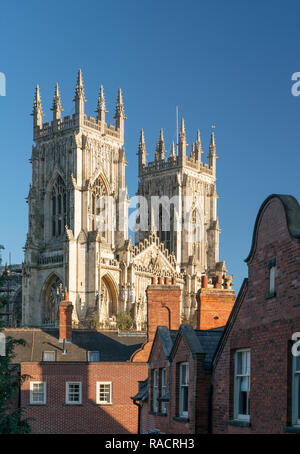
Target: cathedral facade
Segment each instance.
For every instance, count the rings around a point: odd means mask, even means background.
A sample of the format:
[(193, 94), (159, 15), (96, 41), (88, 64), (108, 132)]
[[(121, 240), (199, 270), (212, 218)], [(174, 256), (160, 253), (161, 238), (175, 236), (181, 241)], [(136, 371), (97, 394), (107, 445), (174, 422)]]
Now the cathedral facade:
[[(71, 116), (61, 117), (62, 108), (59, 88), (56, 84), (52, 108), (53, 116), (51, 123), (44, 123), (39, 86), (36, 90), (33, 111), (32, 183), (28, 194), (29, 222), (23, 269), (22, 298), (22, 326), (56, 326), (58, 322), (58, 305), (66, 288), (74, 307), (73, 316), (74, 326), (90, 327), (94, 324), (102, 328), (115, 328), (117, 313), (130, 312), (137, 330), (143, 330), (147, 324), (146, 287), (159, 277), (159, 282), (175, 281), (182, 288), (181, 317), (182, 323), (195, 323), (196, 292), (201, 287), (204, 275), (211, 288), (217, 283), (223, 288), (232, 288), (232, 276), (226, 273), (225, 263), (219, 261), (219, 225), (217, 216), (216, 171), (216, 151), (214, 131), (211, 136), (208, 165), (201, 161), (202, 150), (199, 130), (188, 155), (185, 126), (182, 119), (178, 144), (173, 144), (167, 157), (162, 129), (156, 148), (154, 162), (147, 162), (144, 132), (141, 132), (138, 150), (139, 176), (137, 195), (139, 201), (135, 229), (135, 245), (128, 236), (128, 211), (129, 201), (125, 180), (124, 122), (126, 118), (121, 89), (118, 93), (114, 125), (107, 124), (105, 100), (102, 85), (99, 94), (95, 118), (85, 115), (85, 98), (82, 74), (79, 69), (74, 99), (75, 113)], [(102, 209), (109, 204), (114, 208), (108, 210)]]

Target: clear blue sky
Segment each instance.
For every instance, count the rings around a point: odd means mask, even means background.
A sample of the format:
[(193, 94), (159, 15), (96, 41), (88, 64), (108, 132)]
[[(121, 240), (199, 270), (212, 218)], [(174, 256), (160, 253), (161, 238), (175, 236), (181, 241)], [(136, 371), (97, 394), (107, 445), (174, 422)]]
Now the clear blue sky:
[(134, 195), (137, 185), (137, 147), (140, 128), (144, 127), (147, 149), (152, 159), (159, 130), (163, 126), (167, 148), (175, 137), (175, 108), (177, 104), (185, 119), (188, 143), (194, 141), (197, 128), (201, 130), (202, 144), (207, 155), (211, 125), (216, 124), (218, 212), (222, 231), (220, 257), (226, 259), (228, 270), (235, 275), (235, 290), (239, 288), (247, 269), (243, 261), (249, 252), (255, 218), (261, 202), (271, 193), (293, 194), (300, 201), (299, 175), (300, 161), (300, 98), (291, 96), (291, 75), (300, 69), (300, 1), (284, 1), (164, 0), (66, 1), (27, 1), (4, 2), (1, 6), (0, 31), (0, 71), (7, 75), (7, 96), (0, 98), (1, 202), (0, 243), (5, 244), (4, 261), (11, 250), (13, 263), (22, 262), (27, 224), (27, 206), (25, 202), (31, 178), (30, 158), (32, 142), (32, 109), (34, 86), (39, 82), (46, 122), (49, 118), (55, 83), (60, 83), (64, 115), (73, 113), (73, 98), (77, 69), (82, 67), (87, 101), (86, 110), (91, 116), (95, 110), (99, 85), (103, 83), (109, 112), (108, 119), (112, 122), (118, 86), (123, 89), (127, 117), (125, 145), (128, 164), (126, 177), (130, 195)]

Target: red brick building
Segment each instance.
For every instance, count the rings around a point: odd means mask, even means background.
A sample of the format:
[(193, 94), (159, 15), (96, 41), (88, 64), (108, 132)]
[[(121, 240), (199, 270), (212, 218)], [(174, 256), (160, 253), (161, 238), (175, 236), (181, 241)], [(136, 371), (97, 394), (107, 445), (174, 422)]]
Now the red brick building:
[(194, 330), (192, 326), (184, 325), (177, 331), (170, 330), (164, 326), (158, 327), (149, 359), (149, 377), (147, 383), (143, 383), (135, 399), (141, 406), (141, 433), (151, 433), (156, 432), (165, 433), (186, 434), (209, 433), (210, 417), (209, 413), (210, 399), (211, 361), (224, 328), (218, 328), (210, 330)]
[[(147, 288), (148, 304), (148, 343), (133, 357), (145, 359), (150, 352), (148, 361), (149, 367), (148, 379), (140, 384), (139, 392), (133, 398), (140, 408), (140, 433), (150, 433), (154, 432), (184, 434), (206, 433), (210, 432), (210, 399), (211, 360), (216, 349), (223, 330), (220, 324), (225, 324), (234, 303), (235, 292), (231, 290), (222, 288), (217, 279), (214, 288), (207, 288), (207, 279), (204, 278), (202, 288), (198, 293), (197, 298), (198, 305), (197, 330), (190, 326), (180, 326), (180, 289), (174, 285), (152, 285)], [(203, 326), (211, 329), (198, 329)]]
[(213, 362), (213, 404), (212, 415), (213, 433), (279, 433), (300, 431), (300, 357), (292, 354), (292, 335), (300, 331), (300, 207), (295, 198), (285, 195), (271, 195), (263, 203), (257, 216), (250, 253), (246, 260), (248, 265), (249, 275), (244, 281), (222, 337)]
[[(203, 287), (198, 294), (198, 324), (215, 329), (209, 330), (195, 330), (190, 326), (180, 326), (181, 300), (181, 291), (173, 277), (171, 286), (167, 279), (163, 286), (161, 278), (147, 289), (148, 321), (147, 338), (136, 333), (122, 337), (116, 332), (108, 332), (88, 330), (72, 330), (71, 318), (72, 306), (67, 297), (59, 304), (60, 324), (59, 330), (23, 329), (5, 329), (5, 335), (25, 339), (26, 347), (17, 346), (15, 362), (20, 365), (20, 373), (29, 375), (20, 390), (20, 405), (25, 408), (24, 416), (32, 418), (31, 427), (33, 433), (98, 433), (111, 434), (136, 433), (140, 430), (148, 432), (157, 429), (170, 433), (206, 433), (209, 429), (210, 374), (211, 360), (222, 332), (218, 326), (226, 321), (234, 300), (234, 291), (219, 287), (218, 280), (208, 289), (205, 278)], [(144, 382), (148, 375), (147, 361), (151, 351), (150, 371), (149, 386)], [(146, 389), (146, 400), (131, 397)], [(142, 402), (147, 404), (141, 410)], [(156, 330), (159, 324), (163, 326)]]
[(138, 391), (138, 380), (144, 380), (147, 375), (147, 363), (133, 362), (129, 359), (146, 339), (137, 335), (129, 336), (119, 336), (117, 332), (100, 332), (89, 330), (72, 330), (72, 342), (60, 343), (57, 330), (24, 329), (4, 329), (5, 335), (24, 339), (27, 347), (17, 346), (15, 360), (20, 366), (20, 373), (29, 376), (22, 386), (20, 392), (20, 406), (25, 407), (24, 416), (35, 418), (30, 424), (34, 434), (48, 433), (55, 434), (94, 433), (115, 434), (138, 433), (138, 409), (132, 402), (131, 397)]

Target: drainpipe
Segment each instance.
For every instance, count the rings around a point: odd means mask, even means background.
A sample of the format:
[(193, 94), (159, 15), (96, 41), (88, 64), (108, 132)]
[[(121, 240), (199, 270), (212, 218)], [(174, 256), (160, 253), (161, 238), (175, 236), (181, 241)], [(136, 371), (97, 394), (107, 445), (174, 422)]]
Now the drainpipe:
[(137, 402), (136, 400), (133, 400), (133, 404), (137, 406), (138, 408), (138, 430), (137, 434), (140, 434), (141, 418), (141, 412), (142, 404)]
[(211, 434), (212, 432), (212, 409), (213, 391), (213, 384), (210, 384), (209, 392), (208, 397), (208, 433)]

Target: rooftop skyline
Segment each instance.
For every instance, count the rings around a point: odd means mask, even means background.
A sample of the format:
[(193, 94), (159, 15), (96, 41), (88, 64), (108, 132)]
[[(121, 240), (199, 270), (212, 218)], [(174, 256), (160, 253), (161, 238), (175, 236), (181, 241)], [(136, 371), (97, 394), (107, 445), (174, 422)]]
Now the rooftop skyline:
[(64, 116), (74, 113), (74, 94), (78, 68), (82, 68), (86, 99), (85, 110), (88, 116), (95, 116), (100, 85), (104, 87), (108, 123), (115, 124), (113, 119), (118, 91), (121, 86), (127, 119), (125, 124), (126, 180), (130, 197), (135, 194), (137, 187), (137, 154), (140, 132), (143, 127), (149, 162), (154, 159), (155, 146), (162, 127), (168, 154), (176, 137), (176, 105), (179, 110), (179, 118), (184, 117), (188, 145), (193, 143), (200, 129), (204, 161), (207, 162), (211, 127), (216, 124), (217, 170), (218, 214), (222, 233), (220, 237), (220, 261), (224, 256), (229, 273), (233, 273), (236, 292), (247, 273), (247, 268), (243, 261), (249, 253), (256, 214), (263, 200), (271, 193), (291, 194), (300, 200), (298, 180), (300, 133), (298, 124), (299, 120), (300, 98), (292, 95), (292, 74), (300, 70), (298, 46), (299, 38), (298, 14), (300, 7), (297, 1), (282, 2), (275, 0), (271, 6), (255, 1), (244, 5), (235, 1), (188, 2), (172, 1), (146, 3), (134, 0), (125, 2), (118, 0), (112, 4), (90, 0), (83, 9), (81, 2), (53, 2), (45, 14), (37, 1), (3, 5), (0, 23), (1, 48), (0, 71), (6, 75), (6, 96), (0, 96), (1, 202), (0, 243), (4, 245), (3, 262), (8, 261), (10, 251), (12, 264), (22, 262), (28, 222), (26, 199), (31, 179), (32, 109), (35, 86), (39, 83), (45, 121), (51, 121), (54, 90), (58, 82)]

